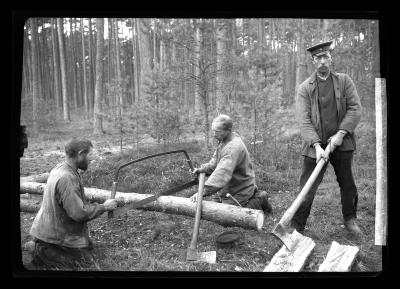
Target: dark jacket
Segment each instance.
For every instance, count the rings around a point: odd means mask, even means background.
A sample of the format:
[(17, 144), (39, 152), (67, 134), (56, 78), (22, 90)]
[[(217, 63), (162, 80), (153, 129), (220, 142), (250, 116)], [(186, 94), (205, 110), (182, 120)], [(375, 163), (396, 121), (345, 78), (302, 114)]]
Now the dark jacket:
[[(302, 150), (302, 155), (315, 158), (315, 149), (311, 146), (316, 142), (321, 142), (322, 131), (318, 101), (317, 76), (315, 71), (311, 76), (304, 81), (299, 87), (296, 97), (296, 111), (300, 126), (300, 132), (303, 139)], [(336, 73), (331, 71), (338, 115), (338, 129), (346, 130), (348, 132), (344, 138), (341, 146), (336, 149), (343, 151), (351, 151), (356, 149), (354, 130), (359, 122), (361, 117), (361, 103), (354, 84), (350, 77), (346, 74), (342, 73)]]
[(91, 242), (87, 225), (87, 221), (94, 219), (105, 211), (104, 204), (90, 204), (85, 196), (83, 187), (78, 173), (70, 166), (64, 162), (56, 166), (50, 173), (44, 192), (41, 207), (33, 222), (30, 233), (32, 236), (45, 242), (72, 248), (80, 248), (89, 247)]

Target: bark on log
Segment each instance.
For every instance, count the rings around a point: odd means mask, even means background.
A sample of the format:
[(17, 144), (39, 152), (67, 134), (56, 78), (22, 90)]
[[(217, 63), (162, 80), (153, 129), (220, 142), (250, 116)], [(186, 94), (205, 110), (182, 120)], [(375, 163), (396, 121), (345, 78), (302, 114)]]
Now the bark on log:
[(46, 185), (45, 183), (31, 182), (20, 182), (20, 194), (43, 194), (45, 185)]
[[(207, 220), (225, 226), (234, 226), (261, 231), (264, 221), (264, 213), (260, 210), (246, 208), (209, 201), (203, 201), (202, 208), (202, 219)], [(155, 201), (147, 204), (140, 208), (144, 210), (157, 211), (174, 214), (190, 216), (195, 216), (196, 208), (196, 203), (191, 202), (189, 198), (178, 197), (174, 196), (161, 196)], [(110, 198), (111, 191), (94, 188), (85, 188), (85, 194), (89, 201), (101, 203)], [(20, 183), (20, 193), (42, 194), (44, 190), (45, 184), (30, 182)], [(123, 199), (125, 203), (137, 202), (152, 195), (148, 194), (130, 193), (116, 192), (115, 198), (119, 198)]]
[(20, 199), (20, 211), (24, 212), (35, 213), (39, 211), (41, 204), (41, 202), (36, 200), (26, 199)]
[(20, 177), (20, 183), (25, 182), (33, 182), (42, 183), (46, 183), (49, 176), (49, 172), (48, 172), (40, 174), (22, 177)]

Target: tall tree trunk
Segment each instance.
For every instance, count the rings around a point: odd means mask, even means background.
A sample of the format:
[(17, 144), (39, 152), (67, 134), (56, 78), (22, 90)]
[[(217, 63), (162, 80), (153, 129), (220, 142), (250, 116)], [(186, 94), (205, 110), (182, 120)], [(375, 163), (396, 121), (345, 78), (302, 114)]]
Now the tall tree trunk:
[(118, 103), (119, 107), (124, 105), (122, 89), (121, 69), (120, 60), (120, 51), (119, 38), (118, 25), (118, 21), (115, 17), (114, 20), (114, 27), (113, 25), (114, 31), (114, 36), (116, 52), (115, 51), (116, 61), (116, 70), (117, 76), (118, 96)]
[(120, 149), (122, 153), (122, 136), (123, 132), (122, 115), (123, 99), (121, 75), (120, 58), (119, 38), (118, 27), (118, 20), (114, 18), (113, 24), (115, 44), (116, 54), (115, 52), (116, 60), (117, 84), (117, 93), (116, 97), (118, 113), (119, 122), (120, 140)]
[(33, 107), (33, 130), (34, 134), (39, 134), (39, 126), (38, 122), (39, 118), (39, 88), (38, 71), (39, 71), (37, 54), (38, 47), (37, 24), (37, 18), (31, 18), (31, 39), (32, 37), (31, 46), (32, 75), (33, 91), (32, 97)]
[(31, 80), (30, 73), (31, 59), (31, 55), (29, 49), (29, 39), (27, 29), (24, 29), (24, 34), (23, 55), (23, 89), (22, 100), (23, 100), (29, 97), (31, 92), (31, 88), (30, 84)]
[(74, 34), (72, 22), (72, 18), (70, 18), (70, 41), (71, 61), (71, 80), (72, 78), (71, 85), (71, 89), (73, 93), (73, 106), (75, 110), (75, 112), (78, 106), (78, 102), (77, 97), (78, 97), (76, 89), (77, 89), (77, 84), (76, 86), (77, 81), (76, 76), (76, 62), (75, 51)]
[(139, 77), (140, 71), (140, 61), (138, 45), (137, 40), (138, 36), (136, 23), (135, 19), (131, 18), (132, 34), (132, 44), (134, 60), (134, 77), (135, 97), (135, 102), (137, 102), (140, 98), (140, 75)]
[(306, 66), (304, 59), (304, 49), (305, 51), (304, 44), (304, 39), (303, 32), (304, 22), (303, 18), (298, 20), (299, 29), (297, 33), (298, 44), (297, 57), (296, 77), (295, 88), (295, 94), (296, 96), (298, 90), (298, 86), (304, 81), (305, 70)]
[(81, 30), (82, 50), (82, 64), (83, 76), (83, 80), (84, 96), (83, 98), (84, 102), (85, 114), (86, 118), (89, 118), (89, 100), (86, 75), (86, 63), (85, 48), (84, 31), (84, 27), (83, 18), (80, 19), (81, 26)]
[(76, 75), (75, 80), (76, 78), (76, 84), (77, 102), (78, 108), (81, 108), (83, 103), (82, 99), (81, 76), (81, 58), (80, 60), (81, 54), (79, 48), (80, 48), (81, 40), (79, 39), (77, 27), (77, 18), (73, 18), (74, 20), (73, 31), (74, 29), (74, 36), (75, 56), (75, 67)]
[(89, 111), (90, 115), (91, 115), (93, 111), (94, 93), (94, 82), (93, 61), (93, 50), (92, 33), (91, 18), (89, 18), (88, 21), (89, 32), (88, 39), (88, 51), (89, 55), (88, 68), (88, 87)]
[[(257, 37), (258, 35), (258, 40), (260, 51), (264, 45), (265, 41), (265, 19), (263, 18), (259, 18), (257, 22), (258, 26), (258, 32)], [(271, 22), (271, 18), (269, 21), (269, 26)]]
[(57, 42), (57, 33), (56, 20), (55, 18), (51, 18), (51, 22), (52, 40), (53, 63), (54, 71), (53, 69), (54, 81), (54, 96), (56, 101), (57, 117), (59, 114), (59, 110), (62, 106), (60, 100), (60, 89), (59, 76), (60, 72), (59, 57), (59, 52)]
[(216, 35), (217, 45), (217, 64), (216, 87), (217, 91), (216, 98), (216, 108), (218, 113), (226, 113), (226, 109), (227, 97), (225, 93), (225, 89), (226, 82), (225, 75), (225, 71), (226, 59), (225, 61), (227, 51), (226, 46), (226, 21), (222, 19), (216, 19), (217, 25)]
[[(108, 65), (107, 84), (110, 85), (114, 76), (113, 69), (114, 58), (113, 47), (113, 31), (112, 26), (113, 28), (112, 19), (113, 18), (108, 18)], [(108, 103), (112, 103), (112, 100), (108, 99), (110, 98), (108, 96), (107, 99)], [(110, 95), (108, 86), (106, 95)]]
[[(202, 23), (203, 19), (199, 19), (197, 23), (195, 25), (196, 29), (195, 40), (195, 47), (194, 51), (195, 55), (195, 77), (197, 80), (201, 77), (200, 73), (201, 59), (201, 53), (202, 45), (201, 47), (202, 39)], [(198, 114), (197, 115), (201, 113), (201, 109), (202, 99), (200, 87), (201, 86), (197, 85), (195, 87), (195, 106), (195, 114)]]
[(138, 37), (138, 41), (140, 53), (140, 66), (141, 64), (140, 73), (140, 94), (145, 98), (147, 94), (146, 90), (146, 86), (147, 79), (151, 74), (151, 57), (150, 40), (149, 38), (150, 34), (148, 24), (148, 19), (144, 18), (140, 18), (142, 19), (137, 19)]
[(104, 18), (97, 18), (96, 21), (97, 38), (97, 42), (96, 49), (97, 47), (96, 58), (96, 84), (95, 88), (94, 111), (94, 134), (99, 135), (104, 133), (102, 123), (102, 114), (101, 116), (102, 108), (102, 103), (103, 93), (102, 89), (103, 75), (103, 59), (104, 37)]
[(67, 77), (66, 73), (67, 73), (66, 69), (64, 45), (63, 21), (63, 18), (57, 18), (58, 26), (59, 47), (60, 53), (61, 74), (61, 78), (63, 103), (63, 116), (65, 121), (70, 121), (70, 116), (68, 99), (67, 88)]

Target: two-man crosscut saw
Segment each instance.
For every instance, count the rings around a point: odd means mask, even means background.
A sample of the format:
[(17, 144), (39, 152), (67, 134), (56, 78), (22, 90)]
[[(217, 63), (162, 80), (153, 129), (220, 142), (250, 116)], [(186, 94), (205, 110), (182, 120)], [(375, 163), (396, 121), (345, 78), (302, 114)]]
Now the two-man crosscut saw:
[(198, 179), (194, 179), (177, 187), (173, 188), (167, 190), (154, 195), (137, 202), (125, 205), (123, 207), (117, 208), (113, 211), (112, 217), (117, 217), (121, 215), (130, 210), (138, 208), (157, 199), (161, 196), (170, 195), (188, 188), (198, 184)]
[[(138, 208), (144, 205), (157, 199), (158, 197), (166, 195), (170, 195), (195, 185), (198, 184), (198, 177), (192, 180), (177, 187), (169, 189), (165, 191), (161, 192), (135, 203), (129, 204), (109, 212), (108, 213), (108, 217), (110, 218), (118, 216), (132, 209)], [(184, 153), (185, 156), (191, 171), (195, 170), (194, 169), (192, 163), (188, 154), (185, 150), (177, 150), (173, 151), (170, 151), (151, 155), (131, 161), (120, 166), (116, 171), (114, 177), (110, 199), (114, 199), (117, 189), (119, 171), (123, 168), (130, 165), (147, 159), (169, 154), (180, 153)]]

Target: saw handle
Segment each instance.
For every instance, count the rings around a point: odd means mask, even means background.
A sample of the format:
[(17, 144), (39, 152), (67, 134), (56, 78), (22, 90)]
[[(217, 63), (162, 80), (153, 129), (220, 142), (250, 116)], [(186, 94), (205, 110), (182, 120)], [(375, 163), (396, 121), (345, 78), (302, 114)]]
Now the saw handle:
[(200, 173), (199, 176), (199, 184), (197, 200), (196, 210), (194, 227), (193, 232), (193, 234), (189, 249), (194, 250), (197, 248), (197, 241), (198, 237), (200, 220), (201, 216), (202, 203), (203, 195), (205, 180), (205, 173)]
[(335, 148), (329, 144), (328, 144), (324, 152), (324, 156), (326, 159), (326, 162), (324, 158), (320, 159), (309, 178), (303, 187), (301, 191), (292, 204), (287, 210), (279, 223), (286, 227), (290, 224), (287, 224), (290, 222), (294, 215), (297, 211), (304, 199), (307, 193), (308, 193), (315, 181), (323, 167), (327, 162), (329, 157), (329, 154), (332, 153)]

